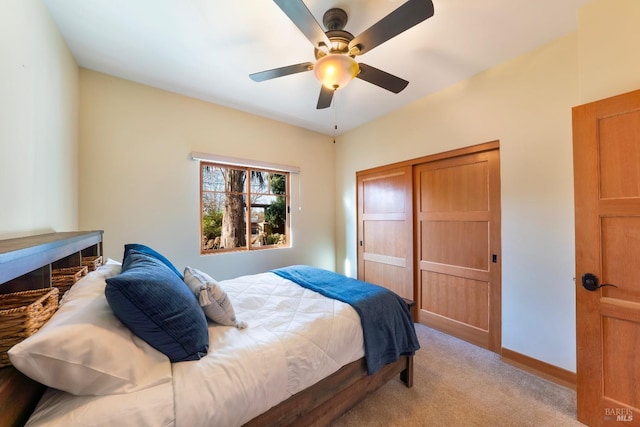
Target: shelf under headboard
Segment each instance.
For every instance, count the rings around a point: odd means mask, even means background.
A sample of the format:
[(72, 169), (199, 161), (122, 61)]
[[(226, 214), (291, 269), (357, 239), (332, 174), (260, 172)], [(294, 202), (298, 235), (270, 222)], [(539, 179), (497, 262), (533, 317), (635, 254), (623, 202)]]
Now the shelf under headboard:
[[(102, 255), (102, 243), (103, 231), (89, 231), (85, 232), (58, 232), (18, 238), (0, 240), (0, 293), (6, 293), (32, 289), (51, 287), (51, 266), (70, 266), (81, 265), (82, 256), (91, 256)], [(0, 427), (11, 426), (23, 426), (47, 387), (28, 378), (12, 367), (0, 368)]]

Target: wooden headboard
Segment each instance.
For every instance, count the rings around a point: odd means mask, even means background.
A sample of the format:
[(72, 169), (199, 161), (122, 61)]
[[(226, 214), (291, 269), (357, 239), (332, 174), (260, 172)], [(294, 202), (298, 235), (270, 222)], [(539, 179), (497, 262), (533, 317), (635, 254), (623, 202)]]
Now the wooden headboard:
[[(51, 272), (53, 268), (82, 266), (82, 257), (102, 255), (102, 241), (103, 231), (90, 231), (88, 232), (59, 232), (19, 238), (0, 240), (0, 293), (7, 293), (33, 289), (51, 287)], [(44, 392), (44, 386), (26, 377), (12, 367), (0, 368), (0, 427), (9, 426), (20, 426), (24, 424)]]

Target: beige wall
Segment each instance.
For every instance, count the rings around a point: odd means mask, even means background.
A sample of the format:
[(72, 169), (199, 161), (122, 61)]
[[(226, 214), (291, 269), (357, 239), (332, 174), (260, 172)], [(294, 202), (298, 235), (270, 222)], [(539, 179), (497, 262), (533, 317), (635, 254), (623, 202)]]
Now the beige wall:
[[(181, 269), (188, 265), (203, 269), (218, 279), (259, 272), (293, 263), (304, 263), (332, 269), (335, 261), (334, 146), (330, 137), (201, 101), (87, 70), (80, 69), (80, 106), (81, 110), (80, 143), (80, 227), (84, 229), (105, 229), (105, 254), (121, 260), (123, 244), (133, 242), (148, 244), (165, 254)], [(188, 158), (192, 151), (299, 166), (303, 172), (292, 177), (292, 206), (293, 248), (203, 256), (199, 256), (199, 163)]]
[(579, 19), (579, 60), (580, 104), (589, 102), (634, 90), (640, 89), (640, 2), (636, 0), (594, 0), (580, 10)]
[(43, 232), (76, 230), (78, 225), (77, 184), (78, 68), (42, 2), (38, 0), (2, 0), (0, 7), (0, 238), (15, 237)]

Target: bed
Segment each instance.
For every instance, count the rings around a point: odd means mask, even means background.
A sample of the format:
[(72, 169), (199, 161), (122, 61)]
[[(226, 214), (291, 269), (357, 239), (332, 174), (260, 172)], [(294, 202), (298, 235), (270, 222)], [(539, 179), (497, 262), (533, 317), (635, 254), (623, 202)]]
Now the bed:
[[(398, 375), (409, 388), (413, 380), (412, 356), (419, 347), (408, 308), (400, 297), (381, 288), (308, 266), (295, 266), (218, 282), (205, 273), (188, 267), (181, 273), (158, 253), (138, 244), (129, 253), (125, 247), (124, 265), (111, 261), (77, 282), (62, 299), (59, 310), (38, 333), (15, 346), (9, 353), (15, 367), (48, 387), (26, 426), (87, 426), (108, 425), (131, 426), (150, 425), (157, 426), (326, 425), (352, 407), (365, 396)], [(176, 361), (175, 351), (156, 344), (146, 331), (136, 331), (136, 323), (118, 310), (115, 284), (132, 271), (126, 260), (152, 258), (154, 270), (162, 270), (163, 281), (168, 273), (180, 278), (200, 310), (216, 307), (216, 314), (205, 311), (206, 343), (204, 350), (191, 340), (181, 343)], [(352, 285), (366, 286), (353, 294), (372, 293), (360, 303), (349, 300), (354, 296), (342, 291)], [(367, 309), (376, 313), (367, 333), (362, 316)], [(391, 324), (382, 325), (380, 312), (391, 312)], [(208, 314), (221, 316), (215, 323)], [(154, 300), (145, 294), (142, 302)], [(197, 323), (191, 317), (184, 322)]]

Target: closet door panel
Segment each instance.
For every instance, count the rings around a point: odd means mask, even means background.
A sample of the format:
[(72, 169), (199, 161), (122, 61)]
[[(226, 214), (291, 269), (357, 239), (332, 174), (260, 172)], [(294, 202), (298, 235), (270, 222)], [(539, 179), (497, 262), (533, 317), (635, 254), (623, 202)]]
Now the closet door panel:
[(357, 173), (358, 205), (358, 278), (390, 289), (405, 298), (414, 300), (413, 267), (413, 235), (412, 170), (411, 165), (372, 172)]
[(428, 271), (423, 271), (421, 280), (423, 284), (421, 306), (426, 311), (484, 331), (488, 330), (489, 324), (489, 287), (488, 282)]
[(421, 245), (422, 261), (456, 266), (471, 269), (488, 270), (489, 256), (487, 249), (489, 242), (489, 224), (487, 220), (472, 221), (468, 220), (451, 221), (431, 220), (423, 220), (421, 224)]
[(501, 312), (500, 308), (501, 276), (498, 256), (500, 251), (499, 158), (498, 149), (426, 162), (414, 167), (415, 228), (418, 232), (416, 246), (417, 265), (418, 321), (422, 323), (494, 351), (500, 351)]

